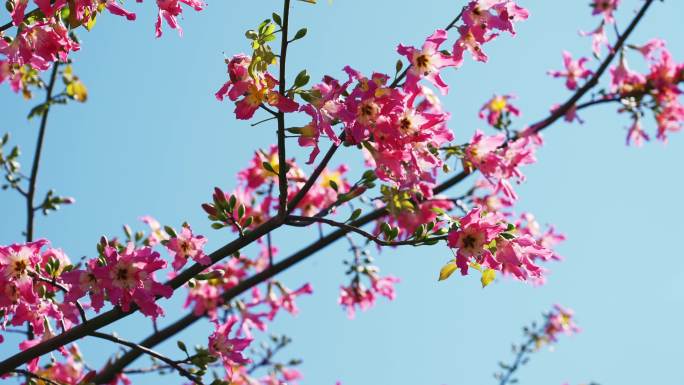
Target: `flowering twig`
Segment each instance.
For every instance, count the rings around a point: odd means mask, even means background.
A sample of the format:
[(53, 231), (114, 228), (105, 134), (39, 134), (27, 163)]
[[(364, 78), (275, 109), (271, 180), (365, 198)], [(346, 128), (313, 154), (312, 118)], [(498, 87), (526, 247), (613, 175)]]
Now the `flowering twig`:
[[(54, 277), (51, 279), (49, 279), (36, 274), (32, 276), (35, 280), (46, 283), (55, 287), (61, 291), (66, 294), (68, 290), (66, 287), (56, 281)], [(84, 309), (78, 300), (75, 300), (74, 302), (79, 312), (82, 322), (85, 324), (88, 320)]]
[(400, 246), (405, 245), (418, 246), (431, 241), (445, 240), (447, 236), (437, 236), (418, 239), (410, 239), (402, 241), (385, 241), (359, 228), (346, 223), (338, 222), (331, 219), (316, 217), (295, 216), (291, 215), (287, 217), (285, 224), (295, 226), (307, 226), (313, 223), (323, 223), (335, 227), (359, 234), (381, 246)]
[(202, 379), (195, 376), (185, 369), (177, 362), (155, 351), (140, 345), (124, 340), (112, 335), (98, 332), (93, 332), (89, 335), (99, 338), (111, 341), (121, 345), (123, 345), (149, 355), (162, 361), (174, 369), (180, 374), (187, 378), (194, 383), (201, 385), (202, 383)]
[(12, 371), (13, 372), (17, 374), (22, 375), (42, 381), (47, 384), (52, 385), (63, 385), (63, 384), (45, 377), (38, 375), (27, 370), (21, 369), (17, 369)]

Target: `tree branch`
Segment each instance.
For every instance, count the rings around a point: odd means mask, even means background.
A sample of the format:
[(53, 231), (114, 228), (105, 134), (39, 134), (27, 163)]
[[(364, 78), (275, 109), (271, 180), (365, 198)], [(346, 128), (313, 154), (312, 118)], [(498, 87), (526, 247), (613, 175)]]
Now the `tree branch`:
[[(287, 180), (288, 166), (286, 161), (285, 122), (285, 113), (278, 110), (277, 117), (277, 126), (279, 168), (278, 172), (279, 190), (279, 204), (278, 217), (285, 217), (287, 210), (288, 184)], [(279, 89), (280, 97), (285, 97), (286, 89), (286, 60), (288, 44), (289, 11), (290, 5), (290, 0), (284, 0), (282, 24), (281, 37), (281, 46), (279, 62)]]

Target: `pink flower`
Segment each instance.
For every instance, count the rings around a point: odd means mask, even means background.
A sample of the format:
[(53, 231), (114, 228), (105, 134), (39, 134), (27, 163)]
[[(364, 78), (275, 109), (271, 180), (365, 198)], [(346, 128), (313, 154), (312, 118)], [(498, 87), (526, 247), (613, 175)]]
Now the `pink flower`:
[(547, 319), (544, 334), (545, 332), (544, 338), (549, 342), (553, 342), (557, 341), (557, 336), (561, 333), (568, 335), (576, 334), (582, 330), (574, 323), (574, 312), (570, 309), (568, 309), (556, 304), (552, 310), (546, 315)]
[(397, 49), (398, 54), (405, 56), (409, 60), (411, 67), (408, 72), (406, 82), (403, 88), (408, 92), (419, 92), (417, 84), (421, 78), (425, 78), (429, 81), (445, 95), (448, 91), (448, 86), (442, 79), (439, 73), (442, 68), (451, 67), (457, 67), (459, 64), (452, 56), (446, 55), (439, 50), (441, 44), (447, 40), (447, 31), (439, 29), (429, 36), (420, 50), (413, 47), (404, 46), (400, 44)]
[(204, 7), (205, 4), (200, 0), (156, 0), (158, 8), (158, 13), (157, 20), (155, 24), (155, 34), (158, 39), (162, 34), (162, 18), (165, 19), (170, 28), (178, 30), (180, 36), (182, 36), (182, 29), (178, 23), (177, 17), (181, 15), (183, 10), (180, 4), (181, 2), (191, 7), (197, 11), (201, 11)]
[(603, 15), (605, 22), (610, 24), (614, 23), (613, 13), (617, 8), (619, 6), (620, 0), (595, 0), (590, 4), (593, 8), (592, 15)]
[(482, 106), (479, 112), (479, 117), (486, 120), (491, 127), (500, 127), (502, 123), (500, 119), (507, 115), (520, 116), (520, 110), (508, 102), (515, 97), (511, 95), (495, 95)]
[(390, 300), (394, 300), (396, 297), (394, 284), (400, 282), (400, 279), (392, 276), (380, 277), (375, 275), (371, 277), (371, 287), (373, 291), (380, 295), (385, 297)]
[(15, 64), (20, 66), (27, 65), (37, 70), (45, 70), (49, 68), (52, 62), (59, 60), (65, 62), (67, 61), (68, 54), (73, 51), (78, 51), (80, 47), (78, 43), (70, 38), (67, 29), (59, 23), (53, 24), (46, 22), (40, 22), (21, 29), (15, 39), (9, 45), (3, 40), (0, 44), (0, 54), (5, 55), (9, 64)]
[(88, 270), (74, 270), (65, 274), (65, 281), (71, 283), (72, 287), (67, 296), (74, 300), (89, 293), (93, 302), (92, 306), (98, 310), (101, 306), (103, 291), (108, 301), (115, 305), (121, 306), (124, 311), (128, 311), (132, 302), (140, 307), (142, 313), (154, 318), (164, 314), (163, 309), (155, 303), (156, 296), (162, 296), (168, 298), (172, 295), (173, 289), (156, 281), (154, 272), (166, 267), (166, 262), (155, 252), (149, 247), (137, 249), (130, 242), (127, 247), (120, 250), (113, 246), (109, 245), (104, 246), (104, 255), (100, 261), (92, 260), (88, 262)]
[(340, 295), (337, 302), (346, 309), (348, 318), (352, 320), (355, 316), (355, 308), (357, 307), (364, 311), (373, 306), (375, 302), (375, 295), (373, 291), (367, 289), (363, 284), (351, 285), (347, 287), (341, 286)]
[(251, 361), (243, 356), (243, 352), (253, 340), (249, 338), (244, 338), (230, 337), (231, 330), (238, 321), (236, 316), (230, 316), (225, 324), (220, 324), (216, 323), (216, 330), (210, 335), (208, 344), (210, 353), (215, 355), (222, 359), (225, 368), (230, 378), (233, 373), (233, 365), (245, 365)]
[(648, 135), (643, 130), (641, 124), (640, 119), (637, 118), (633, 119), (633, 123), (629, 128), (626, 140), (626, 144), (629, 145), (633, 143), (636, 147), (642, 147), (644, 141), (649, 141), (650, 139)]
[(470, 27), (477, 26), (489, 29), (496, 29), (509, 32), (511, 35), (515, 35), (514, 22), (526, 20), (529, 16), (529, 12), (525, 9), (517, 5), (514, 1), (508, 0), (474, 0), (467, 5), (463, 12), (463, 20), (466, 26)]
[(146, 240), (146, 244), (151, 247), (169, 239), (169, 236), (162, 228), (160, 224), (154, 217), (150, 216), (143, 216), (138, 218), (144, 223), (148, 225), (150, 229), (150, 234)]
[(464, 25), (458, 28), (460, 35), (459, 39), (455, 43), (453, 47), (453, 54), (456, 61), (460, 65), (463, 60), (463, 56), (466, 51), (470, 52), (476, 61), (487, 62), (488, 58), (482, 49), (482, 44), (487, 43), (499, 35), (495, 33), (488, 34), (486, 29), (478, 25), (468, 26), (469, 25)]
[(548, 71), (548, 74), (555, 78), (562, 77), (566, 77), (566, 87), (570, 90), (574, 90), (577, 88), (579, 79), (586, 79), (594, 73), (590, 70), (583, 67), (589, 59), (583, 57), (576, 61), (572, 59), (571, 53), (564, 51), (563, 54), (563, 59), (566, 70), (564, 71)]
[(265, 103), (276, 108), (282, 112), (293, 112), (299, 110), (299, 104), (293, 100), (279, 94), (275, 89), (278, 84), (277, 79), (267, 72), (261, 73), (257, 73), (254, 77), (250, 76), (247, 70), (252, 59), (243, 54), (238, 54), (227, 60), (229, 80), (216, 92), (215, 96), (221, 102), (226, 95), (231, 100), (236, 102), (235, 114), (238, 119), (250, 119), (261, 105)]
[(203, 248), (207, 241), (207, 239), (201, 235), (197, 236), (193, 235), (190, 225), (184, 224), (180, 234), (172, 237), (167, 241), (165, 245), (168, 250), (174, 257), (172, 265), (175, 271), (179, 270), (186, 264), (187, 260), (191, 258), (195, 261), (204, 265), (210, 265), (212, 262), (210, 257), (203, 252)]
[(460, 220), (460, 225), (458, 229), (449, 233), (447, 242), (450, 248), (457, 249), (456, 256), (456, 265), (460, 269), (462, 276), (468, 273), (469, 264), (473, 261), (480, 264), (487, 263), (491, 263), (493, 256), (490, 250), (485, 247), (501, 233), (505, 231), (506, 227), (502, 222), (502, 218), (495, 214), (483, 215), (481, 208), (476, 207)]
[(612, 48), (608, 40), (605, 30), (605, 23), (602, 22), (594, 31), (588, 32), (581, 31), (578, 33), (582, 36), (592, 36), (592, 50), (596, 58), (600, 58), (601, 48), (603, 45), (610, 51)]
[(660, 50), (664, 50), (666, 46), (666, 42), (661, 39), (651, 39), (645, 44), (641, 46), (629, 46), (639, 51), (643, 55), (645, 59), (650, 61), (658, 59), (654, 54)]

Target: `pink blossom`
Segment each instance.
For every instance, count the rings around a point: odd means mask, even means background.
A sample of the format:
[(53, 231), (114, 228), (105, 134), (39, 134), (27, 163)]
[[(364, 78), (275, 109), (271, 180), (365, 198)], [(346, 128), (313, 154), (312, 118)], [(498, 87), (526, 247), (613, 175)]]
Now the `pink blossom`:
[(486, 120), (491, 127), (498, 127), (503, 123), (499, 120), (506, 114), (507, 115), (520, 116), (520, 110), (508, 102), (515, 97), (511, 95), (495, 95), (482, 106), (479, 112), (479, 117)]
[(193, 235), (190, 225), (184, 224), (180, 234), (171, 237), (165, 245), (168, 250), (174, 257), (172, 265), (175, 271), (179, 270), (186, 264), (187, 260), (191, 258), (195, 261), (204, 265), (210, 265), (212, 262), (210, 257), (203, 252), (203, 248), (207, 241), (207, 239), (201, 235), (197, 236)]
[(594, 31), (588, 32), (581, 31), (578, 33), (582, 36), (592, 36), (592, 50), (595, 57), (599, 59), (601, 52), (601, 47), (604, 46), (610, 51), (612, 48), (609, 42), (607, 35), (605, 31), (605, 23), (602, 22)]
[(666, 42), (661, 39), (652, 39), (648, 41), (648, 42), (641, 46), (630, 46), (639, 51), (643, 55), (645, 59), (650, 61), (657, 60), (655, 53), (660, 50), (664, 50), (666, 46)]
[(452, 248), (457, 249), (456, 256), (456, 265), (460, 269), (462, 276), (468, 273), (469, 264), (473, 261), (480, 264), (486, 263), (491, 264), (493, 256), (490, 250), (485, 247), (501, 233), (505, 231), (506, 227), (502, 222), (502, 218), (495, 214), (484, 215), (480, 207), (476, 207), (460, 220), (460, 225), (458, 230), (449, 232), (447, 244)]
[(555, 78), (562, 77), (566, 77), (566, 86), (569, 90), (573, 90), (577, 89), (579, 79), (586, 79), (594, 73), (583, 66), (590, 60), (583, 57), (576, 61), (572, 59), (571, 53), (564, 51), (563, 54), (563, 59), (566, 70), (564, 71), (548, 71), (548, 74)]
[(158, 39), (162, 34), (162, 18), (165, 19), (170, 28), (178, 30), (180, 36), (182, 36), (183, 32), (176, 18), (181, 15), (183, 11), (181, 4), (181, 2), (191, 7), (197, 11), (201, 11), (205, 5), (201, 0), (156, 0), (158, 8), (158, 13), (157, 20), (155, 24), (155, 34)]
[(238, 321), (236, 316), (230, 316), (226, 323), (220, 324), (216, 323), (216, 330), (210, 335), (208, 344), (210, 353), (215, 355), (222, 359), (225, 368), (228, 373), (229, 377), (232, 377), (234, 365), (243, 365), (251, 361), (243, 356), (243, 352), (251, 343), (253, 339), (247, 338), (230, 337), (231, 330)]
[(633, 144), (637, 147), (643, 146), (643, 142), (650, 140), (649, 136), (644, 132), (642, 128), (640, 119), (636, 118), (633, 121), (633, 122), (628, 131), (626, 142), (627, 145)]
[(101, 297), (103, 290), (108, 302), (121, 306), (124, 311), (128, 311), (133, 302), (140, 307), (142, 313), (154, 318), (164, 314), (163, 309), (155, 303), (156, 296), (162, 296), (168, 298), (172, 295), (173, 289), (156, 281), (154, 272), (166, 267), (166, 263), (157, 252), (153, 251), (150, 247), (137, 248), (131, 243), (119, 251), (116, 247), (109, 245), (104, 246), (104, 253), (101, 263), (88, 262), (88, 270), (74, 270), (65, 274), (65, 280), (73, 285), (67, 296), (75, 300), (89, 292), (94, 308), (101, 307)]
[(404, 88), (408, 91), (418, 92), (417, 82), (422, 78), (426, 78), (445, 95), (448, 91), (448, 86), (442, 79), (439, 73), (442, 68), (451, 67), (455, 67), (460, 64), (453, 57), (440, 52), (440, 45), (447, 40), (447, 31), (439, 29), (428, 37), (420, 50), (413, 47), (398, 45), (397, 52), (401, 55), (405, 56), (409, 61), (411, 66), (407, 74), (406, 82)]
[(613, 13), (617, 8), (619, 6), (620, 0), (595, 0), (590, 4), (593, 8), (592, 15), (602, 15), (606, 23), (612, 24), (614, 21)]
[(556, 304), (553, 308), (547, 315), (547, 320), (544, 332), (544, 338), (549, 342), (553, 342), (557, 341), (557, 336), (561, 333), (569, 335), (576, 334), (582, 330), (574, 323), (574, 312), (570, 309), (568, 309)]
[(278, 81), (269, 72), (257, 73), (254, 77), (250, 76), (247, 70), (251, 62), (251, 58), (243, 54), (238, 54), (227, 60), (229, 80), (215, 93), (216, 98), (221, 101), (227, 96), (232, 101), (236, 101), (236, 106), (235, 111), (237, 119), (250, 119), (261, 105), (265, 103), (278, 109), (283, 112), (293, 112), (299, 110), (299, 104), (293, 100), (279, 94), (274, 88), (278, 85)]
[(363, 284), (351, 285), (347, 287), (341, 286), (340, 295), (337, 302), (346, 309), (348, 318), (351, 319), (355, 318), (355, 308), (357, 307), (364, 311), (373, 306), (375, 302), (375, 296), (374, 291), (367, 289)]

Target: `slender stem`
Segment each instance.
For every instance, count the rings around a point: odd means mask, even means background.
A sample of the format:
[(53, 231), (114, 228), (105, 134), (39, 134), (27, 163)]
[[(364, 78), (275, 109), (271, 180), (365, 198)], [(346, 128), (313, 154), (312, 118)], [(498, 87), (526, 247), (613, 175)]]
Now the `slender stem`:
[(534, 132), (538, 132), (547, 127), (562, 117), (575, 106), (578, 101), (588, 92), (597, 85), (600, 78), (607, 69), (614, 58), (624, 45), (628, 38), (636, 27), (654, 1), (655, 0), (646, 0), (644, 4), (629, 25), (623, 34), (619, 38), (615, 45), (594, 74), (588, 81), (559, 108), (552, 113), (549, 117), (531, 126)]
[(514, 360), (513, 364), (509, 365), (506, 370), (500, 381), (499, 385), (505, 385), (511, 383), (512, 377), (515, 373), (520, 367), (529, 353), (533, 351), (532, 347), (533, 347), (537, 340), (537, 333), (532, 333), (529, 338), (519, 349)]
[[(24, 19), (24, 20), (28, 20), (28, 18), (34, 15), (37, 15), (40, 11), (39, 7), (25, 14)], [(14, 26), (13, 21), (10, 21), (0, 27), (0, 32), (4, 31), (13, 27)]]
[(141, 352), (145, 354), (149, 355), (162, 361), (173, 368), (191, 381), (196, 384), (202, 384), (202, 380), (189, 372), (185, 369), (177, 362), (153, 350), (129, 341), (124, 340), (112, 335), (98, 332), (92, 332), (90, 335), (98, 338), (105, 339)]
[(53, 385), (63, 385), (63, 384), (45, 377), (38, 375), (27, 370), (19, 369), (15, 369), (17, 370), (13, 370), (13, 372), (28, 377), (45, 382), (46, 384)]
[(307, 226), (313, 223), (323, 223), (335, 227), (359, 234), (381, 246), (400, 246), (405, 245), (418, 246), (430, 241), (441, 240), (445, 240), (447, 236), (438, 236), (421, 239), (408, 240), (402, 241), (385, 241), (357, 227), (344, 223), (325, 218), (314, 217), (296, 216), (289, 215), (287, 218), (285, 223), (290, 225), (297, 226), (303, 225)]
[[(279, 169), (278, 171), (279, 189), (279, 217), (284, 217), (287, 212), (288, 183), (287, 180), (288, 166), (286, 160), (285, 115), (283, 111), (278, 111), (277, 116), (277, 125)], [(279, 89), (280, 97), (285, 97), (286, 89), (286, 62), (288, 43), (289, 16), (290, 0), (284, 0), (281, 37), (281, 45), (279, 65)]]
[(29, 242), (33, 241), (34, 231), (34, 220), (35, 216), (34, 203), (34, 199), (36, 190), (38, 174), (45, 135), (52, 94), (58, 72), (59, 62), (54, 62), (49, 82), (46, 91), (46, 97), (45, 102), (47, 106), (42, 115), (34, 156), (26, 199), (27, 220), (26, 229), (26, 241)]
[[(69, 291), (66, 287), (57, 282), (54, 278), (50, 279), (43, 277), (39, 275), (34, 275), (33, 278), (41, 282), (46, 283), (55, 287), (61, 291), (66, 294)], [(78, 300), (75, 300), (75, 304), (79, 312), (82, 322), (85, 323), (87, 322), (86, 314), (84, 309)]]

